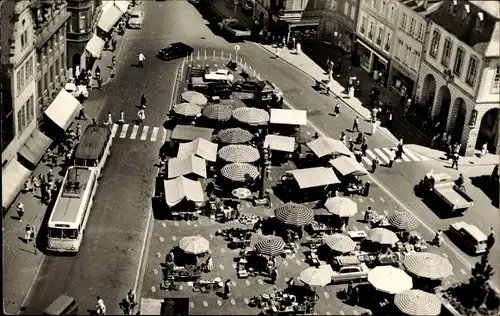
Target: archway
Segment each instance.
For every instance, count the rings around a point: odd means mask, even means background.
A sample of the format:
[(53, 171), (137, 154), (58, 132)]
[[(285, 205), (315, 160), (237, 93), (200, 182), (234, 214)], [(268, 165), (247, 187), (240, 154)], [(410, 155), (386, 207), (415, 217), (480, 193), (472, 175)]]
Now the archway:
[(479, 129), (478, 137), (476, 143), (476, 149), (481, 149), (484, 143), (488, 143), (488, 148), (490, 152), (497, 152), (498, 139), (499, 135), (498, 136), (500, 125), (499, 126), (500, 115), (500, 111), (498, 108), (494, 108), (487, 111), (483, 116)]
[(77, 53), (75, 53), (72, 57), (72, 63), (71, 65), (73, 72), (74, 75), (75, 71), (76, 66), (80, 66), (81, 62), (81, 54)]
[(434, 102), (434, 99), (436, 87), (436, 82), (434, 77), (432, 74), (428, 74), (424, 79), (420, 100), (421, 102), (431, 108)]
[(441, 124), (441, 126), (448, 128), (447, 127), (449, 126), (446, 126), (448, 114), (450, 108), (451, 100), (451, 94), (449, 89), (447, 86), (443, 86), (439, 88), (438, 94), (436, 100), (434, 112), (434, 118), (438, 120)]
[(456, 115), (455, 122), (453, 130), (452, 135), (453, 140), (460, 143), (464, 127), (467, 114), (467, 108), (465, 102), (462, 98), (458, 98), (454, 100), (453, 110), (456, 111)]

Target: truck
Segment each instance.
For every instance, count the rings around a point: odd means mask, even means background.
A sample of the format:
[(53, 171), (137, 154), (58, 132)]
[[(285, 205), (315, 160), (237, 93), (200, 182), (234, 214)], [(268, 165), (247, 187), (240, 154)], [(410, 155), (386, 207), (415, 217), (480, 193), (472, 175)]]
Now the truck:
[(251, 31), (247, 28), (245, 26), (241, 25), (238, 19), (232, 18), (227, 18), (229, 19), (225, 19), (218, 23), (219, 28), (221, 32), (229, 34), (234, 38), (239, 38), (243, 39), (243, 38), (251, 36)]
[(419, 185), (429, 194), (432, 194), (446, 204), (449, 212), (458, 213), (462, 213), (474, 205), (473, 199), (469, 196), (467, 194), (464, 189), (459, 187), (453, 182), (448, 174), (442, 173), (437, 174), (431, 173), (427, 173)]

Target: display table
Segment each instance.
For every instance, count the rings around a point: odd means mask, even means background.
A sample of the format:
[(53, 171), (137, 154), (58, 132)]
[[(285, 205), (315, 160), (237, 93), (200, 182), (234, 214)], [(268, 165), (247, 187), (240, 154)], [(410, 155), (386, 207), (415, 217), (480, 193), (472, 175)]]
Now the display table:
[(368, 236), (365, 231), (361, 231), (363, 230), (359, 231), (348, 231), (348, 235), (351, 239), (355, 241), (357, 240), (361, 240), (367, 238)]

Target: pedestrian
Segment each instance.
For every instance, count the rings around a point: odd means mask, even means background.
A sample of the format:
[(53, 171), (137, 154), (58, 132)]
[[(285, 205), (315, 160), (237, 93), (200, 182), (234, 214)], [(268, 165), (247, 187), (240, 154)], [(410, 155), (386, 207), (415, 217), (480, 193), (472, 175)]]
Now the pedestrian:
[(121, 124), (125, 123), (124, 116), (124, 111), (122, 110), (121, 109), (119, 121), (117, 121)]
[(340, 112), (340, 105), (341, 104), (337, 103), (334, 108), (334, 117), (335, 117), (339, 116)]
[(106, 315), (106, 307), (103, 300), (102, 300), (100, 296), (97, 296), (97, 305), (96, 307), (98, 316), (99, 315)]
[(140, 105), (142, 109), (145, 109), (147, 104), (146, 94), (142, 94), (141, 97), (140, 101)]
[(274, 267), (272, 271), (270, 277), (271, 277), (271, 281), (273, 284), (277, 284), (276, 283), (278, 276), (278, 272), (276, 267)]
[(279, 46), (277, 46), (275, 52), (275, 58), (277, 58), (277, 60), (280, 56), (280, 50)]
[(211, 272), (213, 269), (213, 258), (209, 256), (207, 260), (206, 261), (206, 268), (208, 272)]
[(27, 224), (25, 228), (25, 232), (24, 239), (26, 243), (30, 243), (32, 239), (32, 228), (30, 224)]
[(439, 134), (437, 134), (433, 137), (432, 138), (430, 144), (430, 148), (433, 149), (431, 148), (435, 148), (437, 142), (439, 137)]
[(495, 241), (493, 227), (490, 228), (490, 233), (487, 238), (486, 247), (487, 251), (491, 251), (490, 250), (493, 246)]
[(82, 106), (79, 112), (79, 115), (77, 119), (82, 120), (87, 120), (87, 117), (84, 111), (84, 107)]
[(98, 78), (101, 76), (101, 70), (99, 66), (96, 66), (95, 73), (95, 77)]
[(96, 119), (94, 118), (92, 118), (92, 125), (96, 125), (97, 123)]
[(353, 152), (354, 148), (354, 143), (351, 138), (351, 136), (349, 136), (349, 151)]
[(388, 128), (390, 129), (392, 128), (393, 116), (392, 112), (391, 110), (388, 114), (386, 123)]
[(32, 178), (30, 177), (29, 176), (25, 183), (24, 188), (24, 192), (29, 193), (29, 192), (33, 192), (34, 190), (33, 184), (32, 182)]
[(290, 277), (290, 278), (286, 283), (288, 287), (293, 287), (295, 284), (294, 278), (292, 277)]
[(379, 162), (378, 157), (375, 156), (375, 158), (373, 158), (372, 163), (372, 168), (371, 172), (374, 173), (376, 169)]
[(39, 177), (37, 177), (33, 175), (32, 176), (32, 181), (33, 187), (34, 185), (33, 192), (36, 188), (40, 187), (40, 182), (38, 178)]
[(350, 281), (346, 290), (346, 301), (350, 302), (352, 298), (353, 292), (353, 281)]
[(369, 194), (370, 187), (371, 185), (369, 181), (368, 181), (366, 181), (364, 185), (363, 194), (366, 198)]
[(319, 133), (318, 135), (317, 131), (313, 137), (313, 139), (318, 139), (319, 137)]
[(273, 261), (270, 258), (267, 262), (267, 270), (268, 276), (270, 276), (271, 277), (273, 269), (275, 268), (274, 265)]
[(340, 139), (341, 142), (345, 144), (343, 145), (347, 145), (346, 142), (346, 136), (345, 132), (341, 132)]
[(394, 162), (396, 158), (396, 156), (394, 150), (392, 149), (389, 153), (389, 161), (387, 166), (390, 168), (392, 168)]
[(175, 255), (173, 251), (171, 251), (168, 256), (167, 259), (168, 262), (174, 263)]
[(353, 125), (351, 130), (352, 132), (356, 131), (360, 132), (359, 127), (359, 117), (356, 117), (353, 122)]
[(81, 105), (83, 105), (84, 101), (85, 101), (85, 97), (83, 93), (84, 92), (80, 92), (80, 95), (79, 93), (78, 99)]
[(105, 125), (110, 126), (113, 124), (112, 116), (111, 112), (108, 112), (107, 119), (105, 123)]
[(137, 120), (138, 124), (141, 125), (145, 119), (145, 114), (144, 109), (140, 109), (137, 114), (138, 119)]
[(76, 136), (78, 139), (82, 136), (83, 132), (83, 129), (81, 124), (79, 123), (77, 123), (76, 130)]
[(224, 299), (228, 299), (230, 296), (231, 295), (230, 290), (230, 285), (231, 281), (228, 279), (227, 279), (224, 284), (223, 294), (224, 298)]
[(373, 214), (373, 211), (371, 206), (369, 206), (367, 210), (366, 212), (365, 210), (364, 217), (364, 221), (365, 223), (369, 223), (371, 215)]
[(488, 150), (488, 144), (485, 142), (482, 146), (480, 157), (484, 157), (487, 154)]
[(97, 88), (100, 90), (102, 90), (102, 77), (100, 76), (96, 78), (97, 84)]
[(122, 302), (118, 304), (123, 311), (124, 315), (130, 315), (130, 303), (126, 300), (128, 299), (122, 299)]
[(144, 55), (140, 52), (138, 56), (138, 67), (140, 68), (144, 68), (144, 62), (146, 59)]
[(329, 96), (330, 94), (331, 82), (330, 80), (327, 84), (326, 82), (326, 88), (325, 95)]
[(47, 173), (47, 180), (48, 182), (52, 182), (53, 180), (54, 175), (53, 174), (53, 170), (51, 169), (49, 169)]
[(378, 112), (378, 108), (376, 107), (375, 106), (372, 110), (371, 114), (371, 118), (372, 122), (375, 122), (377, 118)]
[(372, 122), (371, 127), (371, 134), (372, 136), (376, 134), (377, 127), (377, 123), (378, 124), (376, 120)]
[(368, 146), (366, 142), (365, 142), (361, 144), (361, 153), (364, 158), (366, 156), (366, 152), (368, 148)]
[(455, 168), (457, 171), (458, 169), (459, 155), (457, 154), (453, 154), (452, 161), (451, 169)]
[(112, 49), (113, 53), (115, 51), (117, 46), (117, 42), (116, 38), (113, 37), (111, 41), (112, 43)]
[(116, 56), (112, 56), (112, 68), (114, 69), (116, 65), (116, 60), (117, 60)]
[(130, 305), (130, 311), (132, 312), (136, 305), (137, 305), (136, 300), (136, 295), (134, 290), (132, 289), (131, 288), (127, 294), (127, 298)]

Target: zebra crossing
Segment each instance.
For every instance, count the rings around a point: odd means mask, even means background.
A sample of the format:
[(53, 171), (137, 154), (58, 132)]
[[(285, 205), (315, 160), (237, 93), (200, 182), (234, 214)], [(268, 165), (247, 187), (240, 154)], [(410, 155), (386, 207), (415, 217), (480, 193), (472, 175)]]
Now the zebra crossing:
[(163, 143), (165, 142), (167, 134), (167, 130), (162, 127), (153, 127), (145, 125), (125, 124), (117, 124), (113, 124), (111, 132), (113, 138), (128, 139), (155, 142), (159, 141)]
[[(390, 159), (391, 154), (395, 154), (396, 147), (391, 148), (374, 148), (373, 150), (369, 149), (366, 150), (366, 155), (361, 159), (366, 166), (371, 167), (372, 165), (372, 160), (377, 156), (381, 164), (388, 164)], [(427, 161), (430, 159), (411, 151), (410, 149), (403, 148), (403, 152), (400, 160), (399, 158), (395, 160), (396, 163), (409, 162), (416, 162)]]

